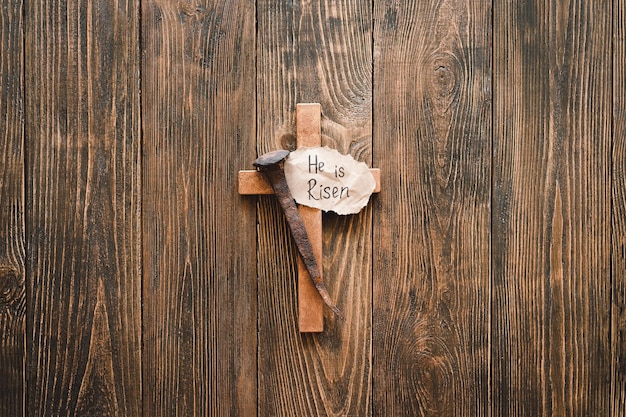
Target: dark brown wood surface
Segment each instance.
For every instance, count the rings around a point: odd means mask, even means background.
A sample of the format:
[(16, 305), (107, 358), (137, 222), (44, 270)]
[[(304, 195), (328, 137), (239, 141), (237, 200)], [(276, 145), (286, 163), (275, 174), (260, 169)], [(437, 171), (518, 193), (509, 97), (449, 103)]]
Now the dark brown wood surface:
[(140, 163), (138, 9), (135, 4), (121, 4), (116, 1), (100, 1), (96, 4), (76, 1), (27, 2), (25, 17), (26, 200), (27, 260), (27, 415), (136, 415), (141, 413), (141, 364)]
[(251, 1), (193, 3), (155, 0), (142, 2), (142, 67), (143, 161), (143, 386), (144, 416), (213, 415), (249, 416), (256, 413), (256, 273), (255, 200), (237, 195), (237, 170), (248, 165), (255, 159), (255, 6)]
[(610, 328), (611, 283), (610, 256), (612, 104), (611, 58), (611, 1), (533, 1), (517, 4), (502, 2), (494, 5), (494, 96), (492, 258), (492, 339), (493, 409), (494, 415), (538, 415), (573, 416), (610, 415), (610, 381), (611, 357)]
[(425, 415), (487, 415), (489, 407), (490, 241), (491, 77), (490, 2), (437, 1), (407, 2), (382, 2), (375, 7), (374, 59), (374, 164), (382, 170), (382, 191), (375, 205), (374, 256), (373, 401), (374, 415), (412, 416)]
[[(297, 324), (295, 251), (287, 231), (283, 215), (273, 197), (267, 196), (260, 199), (258, 215), (259, 299), (259, 415), (276, 416), (363, 416), (371, 414), (371, 208), (357, 215), (344, 217), (331, 214), (323, 215), (323, 274), (330, 296), (347, 317), (346, 323), (339, 321), (328, 308), (324, 310), (325, 332), (320, 334), (299, 334)], [(371, 5), (365, 2), (351, 1), (305, 2), (275, 1), (258, 1), (257, 5), (258, 23), (257, 61), (258, 153), (295, 144), (295, 103), (318, 102), (322, 108), (322, 144), (353, 155), (356, 159), (371, 162)]]
[(24, 125), (23, 104), (24, 84), (23, 27), (22, 0), (2, 2), (0, 13), (0, 122), (0, 193), (0, 416), (21, 416), (24, 411), (25, 400), (26, 320), (24, 208)]
[(610, 362), (611, 366), (611, 394), (610, 415), (620, 417), (626, 416), (626, 1), (613, 1), (613, 65), (612, 69), (613, 81), (612, 96), (613, 100), (612, 123), (613, 130), (612, 157), (612, 192), (611, 196), (612, 216), (612, 249), (611, 254), (612, 298), (612, 318), (611, 338), (612, 346)]
[[(427, 1), (111, 0), (0, 0), (0, 416), (439, 416), (626, 416), (626, 5), (624, 0)], [(382, 190), (362, 213), (352, 216), (323, 215), (324, 277), (332, 298), (348, 317), (342, 323), (325, 307), (325, 333), (298, 333), (296, 251), (275, 196), (238, 196), (237, 171), (250, 168), (258, 153), (295, 146), (294, 108), (301, 102), (321, 102), (323, 143), (382, 169)]]

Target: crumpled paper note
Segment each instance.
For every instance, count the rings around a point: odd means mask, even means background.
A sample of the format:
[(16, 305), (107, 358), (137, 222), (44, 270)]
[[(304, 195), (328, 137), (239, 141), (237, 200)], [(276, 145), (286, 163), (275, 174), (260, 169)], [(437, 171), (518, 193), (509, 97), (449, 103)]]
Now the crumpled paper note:
[(340, 215), (355, 214), (367, 205), (368, 201), (376, 186), (375, 180), (365, 163), (354, 160), (351, 155), (342, 155), (336, 150), (325, 147), (317, 147), (315, 148), (302, 148), (290, 153), (284, 164), (284, 170), (290, 190), (297, 203), (327, 211), (333, 211)]

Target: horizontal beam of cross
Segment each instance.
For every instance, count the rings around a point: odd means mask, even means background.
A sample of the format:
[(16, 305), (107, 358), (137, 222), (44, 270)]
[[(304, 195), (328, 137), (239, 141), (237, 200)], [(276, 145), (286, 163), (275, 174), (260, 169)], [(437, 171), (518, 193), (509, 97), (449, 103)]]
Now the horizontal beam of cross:
[[(254, 170), (241, 170), (238, 174), (238, 191), (240, 195), (268, 195), (275, 194), (270, 184), (261, 172)], [(372, 168), (370, 170), (376, 182), (376, 186), (374, 193), (380, 192), (380, 168)]]

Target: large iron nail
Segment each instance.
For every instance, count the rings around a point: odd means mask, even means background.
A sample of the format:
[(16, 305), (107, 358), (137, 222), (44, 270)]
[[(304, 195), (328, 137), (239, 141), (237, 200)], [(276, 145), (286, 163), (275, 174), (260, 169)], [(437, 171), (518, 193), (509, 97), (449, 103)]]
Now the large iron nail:
[(323, 281), (315, 258), (313, 249), (308, 237), (304, 223), (300, 215), (287, 183), (283, 168), (283, 161), (290, 152), (286, 150), (277, 150), (265, 154), (261, 156), (253, 163), (266, 177), (273, 188), (285, 215), (290, 229), (299, 253), (314, 284), (326, 305), (331, 308), (336, 315), (343, 320), (345, 320), (343, 313), (332, 301)]

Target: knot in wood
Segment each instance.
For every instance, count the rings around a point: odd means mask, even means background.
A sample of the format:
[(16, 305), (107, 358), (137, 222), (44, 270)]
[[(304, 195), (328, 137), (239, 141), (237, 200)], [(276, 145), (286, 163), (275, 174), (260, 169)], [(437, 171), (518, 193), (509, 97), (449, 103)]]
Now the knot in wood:
[(412, 388), (419, 400), (430, 413), (439, 413), (448, 408), (454, 399), (449, 396), (452, 391), (455, 378), (452, 354), (449, 350), (444, 339), (431, 333), (436, 328), (430, 327), (431, 335), (419, 338), (408, 347), (404, 363), (410, 363), (409, 376), (406, 377), (412, 381)]
[(18, 270), (12, 266), (0, 265), (0, 310), (6, 307), (10, 307), (17, 303), (21, 297), (23, 291), (23, 287), (20, 282), (20, 274)]
[(460, 63), (454, 54), (440, 52), (431, 55), (427, 61), (425, 68), (426, 79), (428, 95), (433, 102), (438, 113), (445, 113), (458, 94), (461, 86), (459, 80), (462, 80), (462, 72)]

